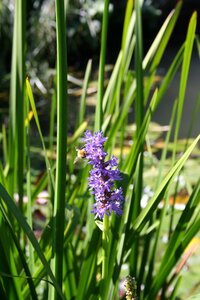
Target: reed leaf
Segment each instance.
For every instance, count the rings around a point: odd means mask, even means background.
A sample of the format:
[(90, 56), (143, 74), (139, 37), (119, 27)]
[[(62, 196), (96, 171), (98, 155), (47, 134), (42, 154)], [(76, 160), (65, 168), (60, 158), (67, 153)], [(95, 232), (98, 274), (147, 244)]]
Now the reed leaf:
[[(57, 147), (56, 170), (55, 190), (54, 209), (54, 216), (53, 239), (53, 261), (52, 259), (53, 272), (57, 281), (61, 291), (62, 291), (63, 269), (63, 256), (64, 234), (64, 218), (65, 200), (66, 178), (66, 157), (67, 135), (67, 60), (66, 56), (67, 52), (66, 41), (66, 30), (65, 32), (66, 25), (64, 5), (64, 1), (55, 1), (56, 13), (56, 18), (57, 52)], [(60, 299), (61, 295), (55, 290), (53, 290), (53, 294), (52, 296), (54, 300)]]

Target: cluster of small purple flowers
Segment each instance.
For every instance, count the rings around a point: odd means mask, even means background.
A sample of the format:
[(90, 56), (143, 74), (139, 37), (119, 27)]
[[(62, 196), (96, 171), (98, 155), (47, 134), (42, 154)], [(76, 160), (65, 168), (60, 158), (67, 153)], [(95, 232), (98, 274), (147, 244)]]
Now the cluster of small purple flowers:
[(96, 201), (93, 207), (92, 213), (94, 213), (96, 218), (103, 219), (104, 215), (109, 215), (113, 212), (118, 215), (122, 215), (122, 204), (124, 200), (122, 188), (116, 189), (114, 187), (114, 180), (121, 180), (120, 173), (118, 169), (117, 159), (113, 156), (109, 161), (105, 161), (105, 157), (107, 156), (107, 152), (104, 151), (104, 143), (107, 138), (103, 137), (103, 133), (100, 131), (96, 132), (93, 136), (90, 131), (86, 131), (83, 140), (85, 142), (84, 149), (85, 153), (85, 157), (93, 167), (88, 178), (89, 184), (88, 184), (94, 195)]

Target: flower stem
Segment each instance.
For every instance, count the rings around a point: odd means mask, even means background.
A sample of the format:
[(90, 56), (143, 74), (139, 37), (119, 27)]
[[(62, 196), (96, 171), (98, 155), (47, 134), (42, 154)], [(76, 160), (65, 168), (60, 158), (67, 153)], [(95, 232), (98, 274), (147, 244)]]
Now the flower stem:
[(106, 277), (107, 279), (108, 269), (108, 244), (109, 240), (108, 236), (109, 228), (109, 216), (105, 214), (103, 220), (103, 225), (102, 242), (103, 252), (102, 269), (102, 287), (101, 296), (103, 291), (103, 290), (105, 283)]

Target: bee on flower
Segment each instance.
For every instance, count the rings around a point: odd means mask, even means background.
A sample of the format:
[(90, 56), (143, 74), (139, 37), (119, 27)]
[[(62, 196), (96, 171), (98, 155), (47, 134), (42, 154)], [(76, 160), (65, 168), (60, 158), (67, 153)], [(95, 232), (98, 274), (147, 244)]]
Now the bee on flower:
[(74, 161), (74, 164), (78, 162), (80, 160), (86, 157), (86, 152), (84, 148), (78, 149), (80, 148), (76, 148), (77, 154), (77, 155)]

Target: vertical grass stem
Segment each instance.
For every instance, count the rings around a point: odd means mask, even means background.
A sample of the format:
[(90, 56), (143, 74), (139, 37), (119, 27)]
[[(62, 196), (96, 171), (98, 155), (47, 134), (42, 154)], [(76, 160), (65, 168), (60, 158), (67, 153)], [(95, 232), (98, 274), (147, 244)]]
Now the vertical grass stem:
[[(55, 277), (61, 289), (62, 289), (63, 254), (64, 232), (64, 221), (65, 199), (66, 177), (66, 156), (67, 134), (67, 68), (66, 25), (65, 18), (64, 1), (62, 0), (55, 0), (56, 16), (56, 24), (57, 46), (57, 149), (56, 172), (55, 194), (54, 209), (54, 221), (55, 219), (54, 228), (54, 254), (53, 269)], [(59, 294), (54, 291), (54, 296), (52, 297), (56, 300), (61, 299)]]
[(97, 103), (95, 119), (95, 131), (97, 131), (101, 129), (103, 118), (103, 112), (102, 105), (104, 90), (104, 70), (105, 66), (106, 50), (107, 36), (108, 26), (109, 2), (109, 0), (105, 0), (104, 3), (103, 21), (102, 24), (101, 43), (100, 60), (99, 65), (98, 84)]
[(104, 297), (106, 288), (105, 289), (106, 282), (108, 275), (108, 246), (109, 238), (108, 240), (109, 226), (109, 218), (105, 213), (103, 220), (103, 226), (102, 243), (103, 251), (102, 268), (102, 282), (101, 299), (102, 299), (106, 298)]

